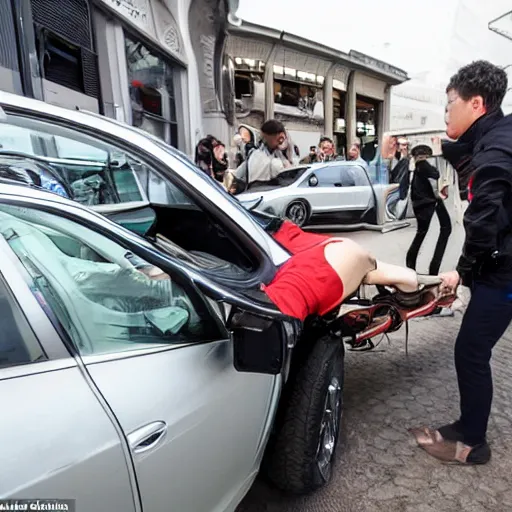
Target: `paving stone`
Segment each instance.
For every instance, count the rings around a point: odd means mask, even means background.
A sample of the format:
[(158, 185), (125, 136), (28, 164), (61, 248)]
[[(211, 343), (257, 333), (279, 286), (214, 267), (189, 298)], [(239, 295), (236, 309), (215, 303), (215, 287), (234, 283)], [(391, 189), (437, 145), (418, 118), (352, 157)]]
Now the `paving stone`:
[(392, 482), (387, 482), (389, 483), (372, 488), (368, 491), (367, 496), (369, 499), (381, 501), (385, 501), (400, 497), (406, 497), (415, 495), (415, 491), (407, 488), (396, 485)]

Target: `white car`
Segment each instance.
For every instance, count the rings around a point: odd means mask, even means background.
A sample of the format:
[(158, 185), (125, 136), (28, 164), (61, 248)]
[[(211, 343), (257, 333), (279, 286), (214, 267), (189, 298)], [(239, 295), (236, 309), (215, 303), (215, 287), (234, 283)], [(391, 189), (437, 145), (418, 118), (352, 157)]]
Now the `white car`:
[(300, 166), (283, 172), (273, 181), (263, 185), (255, 185), (236, 197), (244, 204), (254, 203), (257, 210), (279, 216), (288, 218), (300, 226), (375, 224), (377, 217), (377, 200), (374, 188), (364, 166), (350, 161), (334, 161)]

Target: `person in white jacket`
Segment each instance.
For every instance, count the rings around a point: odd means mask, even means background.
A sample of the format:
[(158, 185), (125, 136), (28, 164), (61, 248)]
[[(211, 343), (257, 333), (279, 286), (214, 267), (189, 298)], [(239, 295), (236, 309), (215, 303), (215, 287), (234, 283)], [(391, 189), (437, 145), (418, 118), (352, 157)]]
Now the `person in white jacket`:
[(236, 171), (236, 177), (238, 181), (245, 184), (245, 188), (249, 188), (257, 183), (264, 183), (272, 181), (283, 171), (298, 165), (299, 159), (289, 135), (282, 123), (276, 120), (268, 120), (260, 128), (262, 139), (257, 148), (250, 152), (243, 164), (238, 167)]

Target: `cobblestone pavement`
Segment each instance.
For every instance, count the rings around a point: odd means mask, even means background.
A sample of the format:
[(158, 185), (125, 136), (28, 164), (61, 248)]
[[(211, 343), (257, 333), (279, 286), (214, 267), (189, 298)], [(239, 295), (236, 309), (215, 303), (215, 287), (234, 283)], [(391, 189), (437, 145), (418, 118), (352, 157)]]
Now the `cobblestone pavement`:
[[(343, 420), (343, 432), (332, 483), (312, 496), (296, 498), (282, 495), (258, 481), (241, 506), (238, 512), (453, 512), (512, 511), (512, 401), (512, 334), (510, 330), (496, 348), (493, 360), (495, 394), (489, 432), (494, 457), (488, 465), (480, 467), (465, 467), (445, 465), (429, 457), (413, 443), (407, 431), (409, 427), (433, 423), (438, 425), (457, 418), (458, 395), (453, 364), (453, 345), (461, 318), (461, 311), (453, 317), (415, 320), (411, 322), (409, 356), (405, 355), (403, 330), (391, 335), (391, 345), (384, 341), (374, 353), (348, 353), (346, 359), (345, 408)], [(379, 258), (393, 263), (403, 263), (404, 255), (415, 231), (411, 228), (387, 234), (357, 233), (350, 236), (372, 249)], [(453, 268), (460, 248), (462, 234), (460, 225), (455, 228), (444, 265), (444, 269)], [(432, 253), (435, 233), (428, 237), (424, 253)], [(420, 260), (419, 271), (429, 263), (425, 254)]]

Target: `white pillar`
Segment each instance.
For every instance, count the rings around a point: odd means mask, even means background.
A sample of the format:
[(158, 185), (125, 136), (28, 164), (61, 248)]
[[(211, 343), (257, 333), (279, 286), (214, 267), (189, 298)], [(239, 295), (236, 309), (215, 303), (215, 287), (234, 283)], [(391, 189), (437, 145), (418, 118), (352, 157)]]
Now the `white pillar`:
[(356, 90), (355, 86), (356, 80), (356, 71), (351, 71), (349, 75), (346, 97), (346, 109), (345, 120), (346, 128), (347, 148), (347, 152), (356, 137), (356, 130), (357, 126), (356, 117)]
[(324, 78), (323, 92), (324, 108), (324, 134), (329, 138), (333, 139), (334, 130), (333, 107), (333, 80), (334, 72), (336, 65), (334, 64), (330, 66), (330, 67)]

